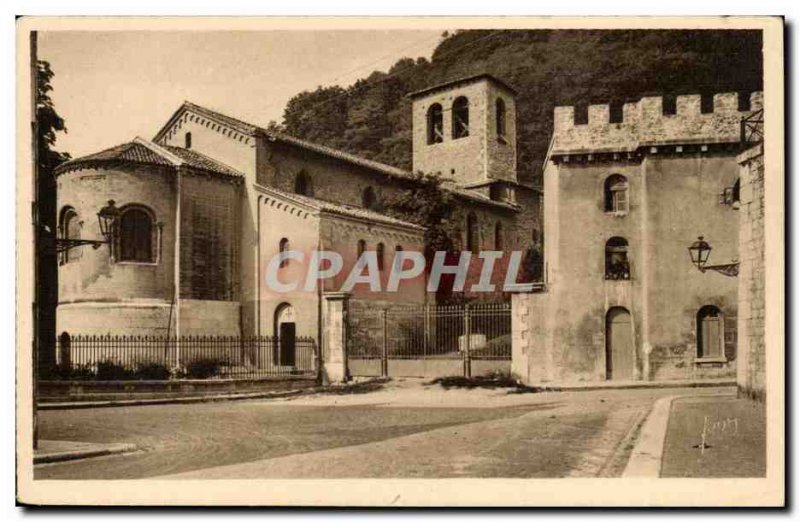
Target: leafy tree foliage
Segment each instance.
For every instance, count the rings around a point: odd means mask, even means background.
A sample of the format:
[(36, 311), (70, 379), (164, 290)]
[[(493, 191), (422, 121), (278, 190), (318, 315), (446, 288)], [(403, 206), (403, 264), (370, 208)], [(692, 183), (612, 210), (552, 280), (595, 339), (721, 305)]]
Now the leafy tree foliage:
[(430, 60), (402, 58), (387, 72), (374, 72), (349, 87), (332, 86), (298, 94), (287, 105), (284, 115), (285, 131), (295, 136), (315, 141), (405, 169), (411, 170), (411, 111), (407, 93), (456, 78), (482, 73), (494, 74), (519, 89), (517, 112), (518, 173), (521, 180), (538, 184), (552, 129), (553, 106), (636, 100), (646, 95), (703, 93), (758, 90), (762, 88), (762, 40), (760, 31), (719, 30), (461, 30), (445, 34)]

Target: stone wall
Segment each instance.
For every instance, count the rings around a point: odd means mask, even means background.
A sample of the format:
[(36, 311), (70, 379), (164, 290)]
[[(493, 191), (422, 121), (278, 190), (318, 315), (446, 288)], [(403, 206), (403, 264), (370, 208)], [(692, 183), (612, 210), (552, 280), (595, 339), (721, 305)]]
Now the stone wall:
[(738, 111), (738, 93), (725, 93), (713, 95), (713, 112), (701, 113), (701, 95), (676, 96), (676, 115), (662, 115), (663, 97), (645, 97), (636, 102), (628, 103), (623, 106), (623, 120), (619, 123), (609, 123), (610, 105), (589, 105), (588, 110), (588, 123), (576, 125), (574, 121), (575, 107), (556, 107), (554, 111), (554, 139), (552, 151), (556, 153), (592, 153), (633, 151), (642, 146), (673, 144), (738, 142), (740, 135), (740, 122), (742, 117), (762, 108), (763, 92), (753, 92), (750, 97), (750, 111)]
[(740, 155), (739, 162), (741, 166), (740, 189), (739, 245), (740, 259), (739, 282), (739, 337), (738, 346), (740, 357), (737, 375), (737, 383), (741, 393), (759, 400), (764, 400), (766, 395), (765, 292), (765, 248), (764, 237), (765, 231), (764, 208), (764, 166), (763, 145), (759, 144)]

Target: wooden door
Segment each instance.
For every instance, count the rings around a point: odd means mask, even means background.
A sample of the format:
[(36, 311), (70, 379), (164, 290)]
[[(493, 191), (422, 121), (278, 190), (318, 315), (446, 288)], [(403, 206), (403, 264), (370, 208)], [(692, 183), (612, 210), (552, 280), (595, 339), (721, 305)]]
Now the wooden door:
[(722, 321), (718, 314), (710, 314), (703, 317), (701, 321), (701, 346), (700, 353), (701, 357), (720, 357), (722, 354)]
[(295, 366), (295, 323), (286, 323), (280, 323), (280, 334), (279, 339), (280, 345), (279, 364), (285, 366)]
[(624, 308), (619, 307), (610, 309), (606, 317), (606, 380), (632, 380), (633, 376), (634, 354), (633, 331), (630, 313)]

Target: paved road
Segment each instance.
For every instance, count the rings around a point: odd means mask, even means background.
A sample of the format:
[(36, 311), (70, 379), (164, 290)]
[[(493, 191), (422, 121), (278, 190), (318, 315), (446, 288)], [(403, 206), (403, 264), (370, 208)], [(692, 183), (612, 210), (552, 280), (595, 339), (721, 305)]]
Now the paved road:
[(665, 395), (717, 393), (723, 389), (678, 390), (668, 389), (529, 394), (510, 394), (504, 390), (446, 390), (413, 382), (399, 382), (380, 391), (361, 395), (319, 395), (290, 399), (71, 410), (41, 411), (40, 430), (42, 439), (133, 443), (143, 449), (137, 453), (37, 466), (35, 479), (130, 479), (169, 475), (181, 478), (222, 478), (465, 477), (523, 477), (614, 476), (621, 472), (627, 458), (632, 430), (648, 411), (654, 400)]

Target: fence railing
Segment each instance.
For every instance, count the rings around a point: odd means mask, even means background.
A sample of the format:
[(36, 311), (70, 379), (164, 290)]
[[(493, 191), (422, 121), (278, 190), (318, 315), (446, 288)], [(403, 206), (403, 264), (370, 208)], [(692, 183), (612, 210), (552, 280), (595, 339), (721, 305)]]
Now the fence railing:
[(232, 336), (183, 336), (179, 337), (90, 335), (62, 336), (57, 339), (56, 366), (47, 377), (67, 379), (123, 380), (204, 379), (249, 379), (273, 376), (315, 377), (319, 363), (317, 346), (314, 338), (300, 337), (291, 339), (261, 336), (246, 337)]
[(429, 305), (411, 306), (395, 306), (380, 310), (371, 309), (351, 310), (348, 319), (348, 357), (364, 359), (409, 359), (464, 358), (494, 360), (511, 360), (511, 303), (480, 303), (482, 304), (442, 306)]

